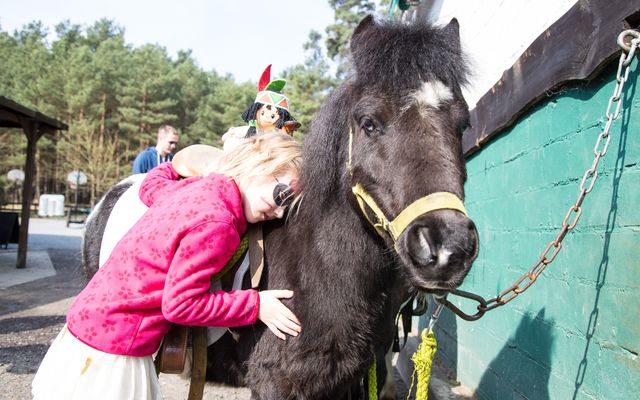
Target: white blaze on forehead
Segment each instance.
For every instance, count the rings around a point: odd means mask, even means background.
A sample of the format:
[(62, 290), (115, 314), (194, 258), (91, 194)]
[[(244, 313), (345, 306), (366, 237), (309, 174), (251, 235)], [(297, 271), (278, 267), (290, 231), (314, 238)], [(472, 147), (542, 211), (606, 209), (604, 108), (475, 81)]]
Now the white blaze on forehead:
[(422, 105), (437, 108), (442, 103), (453, 99), (453, 92), (439, 80), (423, 82), (421, 88), (413, 93), (414, 98)]

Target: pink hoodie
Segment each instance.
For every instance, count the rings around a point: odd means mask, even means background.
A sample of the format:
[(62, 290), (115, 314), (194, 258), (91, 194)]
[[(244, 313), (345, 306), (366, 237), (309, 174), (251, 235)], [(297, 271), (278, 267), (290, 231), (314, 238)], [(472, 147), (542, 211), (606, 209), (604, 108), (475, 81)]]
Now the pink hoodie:
[(164, 163), (150, 171), (142, 183), (139, 194), (142, 201), (150, 208), (119, 242), (104, 265), (74, 301), (67, 315), (68, 328), (74, 336), (91, 347), (108, 353), (133, 356), (148, 356), (156, 351), (171, 322), (186, 325), (231, 327), (252, 324), (258, 319), (259, 297), (256, 290), (243, 290), (228, 292), (209, 292), (210, 277), (221, 270), (236, 250), (246, 226), (239, 189), (231, 178), (216, 174), (179, 180), (170, 163)]

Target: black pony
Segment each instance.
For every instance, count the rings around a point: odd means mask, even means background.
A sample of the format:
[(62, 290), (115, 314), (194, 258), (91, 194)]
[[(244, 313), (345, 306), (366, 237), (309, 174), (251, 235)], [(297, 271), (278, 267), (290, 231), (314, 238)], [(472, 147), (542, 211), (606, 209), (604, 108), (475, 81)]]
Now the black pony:
[[(296, 295), (287, 304), (302, 322), (302, 334), (283, 342), (267, 332), (261, 324), (237, 329), (209, 348), (208, 376), (248, 386), (257, 399), (340, 399), (365, 376), (376, 354), (388, 350), (393, 336), (393, 319), (407, 291), (440, 292), (455, 288), (461, 284), (477, 254), (478, 240), (474, 224), (462, 211), (445, 208), (420, 214), (396, 237), (371, 225), (377, 220), (369, 206), (360, 207), (352, 189), (357, 183), (371, 196), (384, 215), (394, 218), (415, 201), (433, 193), (445, 192), (464, 200), (465, 167), (461, 146), (461, 135), (468, 122), (468, 109), (459, 87), (465, 83), (465, 61), (461, 53), (457, 21), (453, 21), (445, 28), (378, 22), (367, 16), (358, 26), (351, 41), (354, 71), (350, 79), (332, 94), (313, 123), (304, 144), (304, 165), (301, 178), (304, 198), (285, 223), (274, 221), (265, 225), (266, 269), (261, 286), (265, 289), (292, 289)], [(92, 231), (101, 234), (99, 226)]]
[(223, 355), (230, 343), (223, 341), (209, 349), (211, 363), (223, 362), (226, 370), (245, 377), (239, 382), (253, 389), (254, 397), (261, 399), (339, 399), (367, 373), (377, 351), (388, 349), (392, 339), (393, 320), (409, 282), (418, 291), (445, 291), (461, 284), (477, 254), (478, 242), (474, 223), (461, 212), (445, 209), (430, 212), (415, 219), (395, 242), (384, 232), (382, 237), (370, 224), (354, 198), (352, 186), (359, 182), (388, 216), (395, 216), (417, 199), (436, 192), (450, 192), (463, 199), (463, 185), (466, 175), (460, 139), (468, 120), (468, 109), (459, 87), (465, 82), (465, 62), (461, 53), (457, 21), (441, 29), (376, 22), (368, 16), (357, 28), (351, 41), (355, 74), (332, 94), (312, 125), (304, 145), (304, 165), (301, 180), (304, 196), (302, 203), (286, 224), (272, 222), (267, 225), (265, 239), (268, 270), (263, 288), (290, 288), (296, 293), (288, 305), (303, 323), (300, 337), (281, 341), (257, 326), (235, 330), (237, 366), (230, 369), (229, 355)]

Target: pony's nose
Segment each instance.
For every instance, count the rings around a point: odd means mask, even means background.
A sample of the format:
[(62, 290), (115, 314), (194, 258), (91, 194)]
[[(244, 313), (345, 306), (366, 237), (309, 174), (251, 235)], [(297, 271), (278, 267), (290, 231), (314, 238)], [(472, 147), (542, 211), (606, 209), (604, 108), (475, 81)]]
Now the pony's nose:
[(415, 264), (422, 267), (444, 268), (451, 264), (465, 264), (477, 257), (478, 247), (478, 234), (474, 223), (469, 219), (465, 217), (443, 224), (419, 224), (410, 229), (406, 244), (409, 255)]

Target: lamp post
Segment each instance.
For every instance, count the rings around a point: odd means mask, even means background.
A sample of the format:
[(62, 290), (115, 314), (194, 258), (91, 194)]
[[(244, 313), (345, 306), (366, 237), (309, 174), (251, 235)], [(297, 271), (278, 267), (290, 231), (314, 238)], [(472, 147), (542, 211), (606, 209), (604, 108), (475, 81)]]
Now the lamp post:
[(22, 182), (24, 181), (25, 177), (24, 171), (17, 169), (11, 169), (7, 174), (8, 180), (14, 182), (13, 193), (13, 204), (18, 203), (18, 188), (22, 186)]
[(70, 172), (67, 177), (67, 181), (70, 187), (75, 190), (74, 199), (74, 204), (73, 209), (69, 211), (69, 215), (67, 221), (67, 226), (72, 222), (76, 222), (71, 220), (71, 216), (78, 213), (78, 194), (79, 186), (87, 183), (87, 176), (82, 172), (78, 170), (73, 170), (75, 171)]

